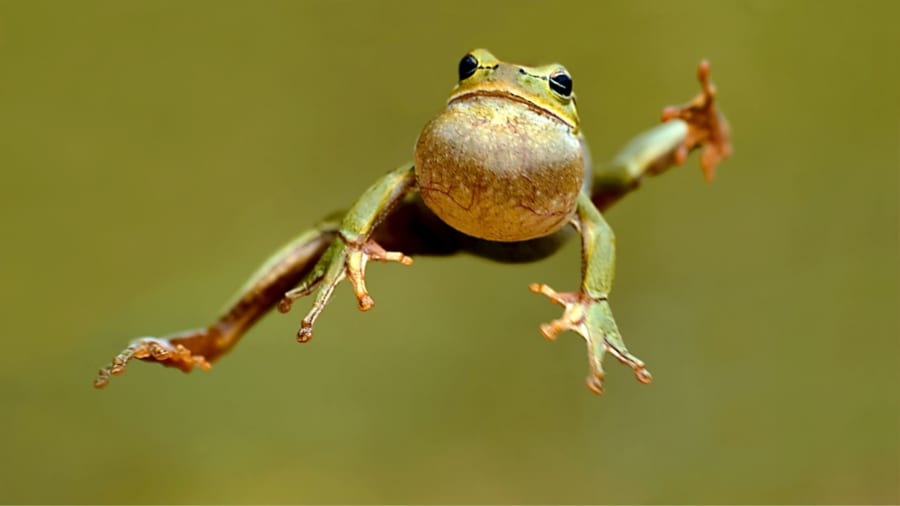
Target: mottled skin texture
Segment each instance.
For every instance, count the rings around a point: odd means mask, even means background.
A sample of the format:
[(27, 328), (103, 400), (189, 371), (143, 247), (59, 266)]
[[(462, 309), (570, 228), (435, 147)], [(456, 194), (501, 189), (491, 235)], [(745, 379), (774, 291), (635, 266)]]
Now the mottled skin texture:
[(287, 313), (295, 299), (314, 293), (314, 301), (297, 334), (298, 342), (310, 341), (314, 324), (341, 280), (350, 279), (361, 311), (374, 306), (365, 284), (365, 266), (370, 259), (412, 264), (411, 255), (444, 255), (465, 252), (504, 262), (534, 261), (550, 255), (576, 230), (582, 243), (582, 283), (576, 292), (559, 293), (540, 283), (528, 287), (564, 307), (563, 317), (541, 327), (542, 335), (551, 340), (567, 329), (580, 334), (586, 340), (590, 370), (586, 385), (596, 393), (602, 392), (604, 375), (602, 361), (606, 352), (633, 369), (639, 381), (646, 383), (652, 378), (642, 362), (626, 350), (609, 305), (615, 262), (615, 239), (601, 212), (638, 186), (644, 176), (660, 174), (673, 165), (682, 163), (692, 149), (703, 148), (701, 162), (707, 177), (731, 149), (727, 123), (715, 107), (715, 90), (708, 81), (709, 65), (701, 62), (698, 72), (703, 92), (681, 108), (666, 108), (662, 124), (635, 137), (610, 163), (592, 171), (580, 127), (570, 74), (559, 64), (531, 67), (501, 62), (485, 50), (473, 50), (459, 62), (459, 80), (444, 111), (425, 126), (417, 141), (413, 162), (393, 170), (373, 184), (348, 211), (334, 215), (290, 242), (269, 259), (248, 281), (218, 319), (208, 327), (159, 338), (138, 338), (99, 374), (94, 386), (105, 387), (111, 376), (123, 374), (129, 361), (139, 358), (190, 371), (195, 367), (210, 369), (210, 363), (229, 351), (256, 321), (274, 306)]
[(446, 111), (426, 125), (416, 144), (414, 162), (419, 190), (426, 205), (451, 227), (472, 236), (493, 241), (520, 241), (548, 235), (564, 226), (575, 212), (577, 195), (583, 183), (585, 167), (580, 143), (572, 128), (554, 117), (527, 107), (508, 107), (508, 99), (489, 95), (470, 95), (451, 102)]

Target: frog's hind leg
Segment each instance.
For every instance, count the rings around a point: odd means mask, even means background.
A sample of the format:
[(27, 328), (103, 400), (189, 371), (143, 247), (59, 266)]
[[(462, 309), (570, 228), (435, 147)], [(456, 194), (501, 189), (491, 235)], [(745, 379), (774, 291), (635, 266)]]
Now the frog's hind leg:
[(602, 393), (604, 375), (602, 360), (607, 351), (621, 362), (632, 368), (638, 380), (643, 383), (649, 383), (652, 377), (642, 361), (630, 353), (625, 346), (612, 314), (608, 299), (613, 280), (615, 257), (615, 241), (613, 231), (587, 196), (583, 194), (579, 197), (577, 211), (572, 223), (580, 231), (582, 239), (582, 284), (579, 292), (557, 293), (547, 285), (533, 284), (528, 287), (532, 292), (542, 294), (565, 308), (561, 318), (541, 326), (541, 332), (547, 339), (554, 340), (558, 334), (566, 330), (571, 330), (579, 334), (586, 340), (591, 373), (587, 379), (587, 385), (595, 393)]
[(367, 260), (397, 261), (408, 264), (411, 260), (406, 254), (386, 251), (393, 248), (400, 249), (409, 254), (450, 255), (460, 250), (459, 237), (425, 207), (418, 195), (412, 191), (414, 181), (411, 164), (388, 174), (365, 193), (349, 212), (332, 215), (315, 228), (302, 234), (273, 255), (246, 283), (216, 322), (208, 327), (179, 333), (159, 338), (151, 337), (136, 339), (106, 367), (101, 370), (95, 382), (97, 388), (104, 388), (113, 376), (123, 374), (128, 363), (135, 359), (153, 361), (188, 372), (197, 366), (208, 371), (212, 362), (230, 350), (255, 322), (276, 305), (284, 313), (296, 298), (318, 291), (313, 306), (298, 334), (299, 341), (309, 340), (312, 324), (323, 309), (337, 283), (348, 276), (348, 269), (362, 309), (369, 309), (372, 303), (365, 286), (363, 273)]
[(96, 388), (103, 388), (108, 384), (111, 377), (123, 374), (129, 362), (135, 359), (154, 361), (189, 372), (195, 367), (209, 371), (211, 363), (231, 349), (253, 324), (280, 301), (284, 293), (304, 278), (337, 236), (339, 221), (328, 218), (317, 227), (300, 235), (282, 248), (258, 269), (228, 305), (217, 321), (208, 327), (179, 333), (159, 338), (149, 337), (136, 339), (106, 367), (101, 370), (95, 382)]

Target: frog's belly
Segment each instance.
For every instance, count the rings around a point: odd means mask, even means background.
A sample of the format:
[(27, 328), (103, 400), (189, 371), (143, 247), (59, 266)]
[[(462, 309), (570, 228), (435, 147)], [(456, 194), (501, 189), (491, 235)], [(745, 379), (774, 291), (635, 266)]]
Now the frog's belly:
[(555, 119), (524, 106), (510, 106), (508, 100), (494, 97), (481, 97), (459, 104), (451, 104), (445, 112), (426, 125), (417, 142), (415, 153), (415, 167), (418, 185), (426, 205), (447, 224), (468, 235), (494, 241), (521, 241), (549, 235), (566, 224), (574, 212), (578, 195), (584, 178), (584, 162), (580, 140), (567, 126)]

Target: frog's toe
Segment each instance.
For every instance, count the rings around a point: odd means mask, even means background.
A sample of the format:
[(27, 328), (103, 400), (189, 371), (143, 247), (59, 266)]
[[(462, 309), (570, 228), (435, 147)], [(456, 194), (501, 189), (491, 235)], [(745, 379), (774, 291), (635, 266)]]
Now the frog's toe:
[(318, 291), (314, 302), (310, 310), (303, 319), (296, 335), (297, 342), (301, 343), (305, 343), (311, 340), (313, 335), (313, 327), (316, 320), (324, 309), (330, 298), (336, 285), (346, 277), (346, 272), (342, 269), (339, 273), (335, 275), (320, 287)]
[(356, 247), (349, 253), (347, 263), (347, 276), (351, 282), (357, 299), (359, 310), (368, 311), (374, 306), (374, 301), (368, 292), (365, 282), (365, 268), (368, 261), (373, 260), (383, 262), (397, 262), (407, 266), (412, 265), (414, 259), (400, 252), (387, 251), (373, 239), (368, 239), (362, 246)]
[[(185, 372), (191, 371), (195, 366), (205, 370), (210, 370), (212, 366), (203, 355), (195, 354), (182, 343), (175, 344), (169, 339), (146, 337), (134, 340), (128, 347), (115, 357), (110, 365), (100, 370), (94, 382), (94, 386), (99, 389), (107, 386), (112, 376), (118, 376), (124, 373), (129, 362), (135, 359), (139, 359), (158, 362), (164, 365), (178, 368)], [(195, 333), (200, 334), (206, 331), (201, 330)]]
[(561, 333), (567, 330), (572, 330), (582, 335), (586, 334), (586, 329), (583, 328), (584, 318), (583, 307), (580, 303), (580, 293), (572, 292), (561, 293), (557, 292), (547, 285), (543, 284), (534, 283), (529, 285), (529, 290), (537, 294), (541, 294), (546, 296), (554, 303), (563, 306), (565, 309), (562, 317), (549, 323), (541, 324), (540, 331), (545, 338), (552, 341)]
[(591, 373), (587, 376), (586, 381), (586, 385), (590, 391), (598, 395), (602, 395), (604, 392), (604, 388), (603, 383), (604, 379), (604, 375), (602, 371), (591, 371)]
[(620, 335), (617, 332), (613, 335), (607, 335), (603, 337), (602, 344), (602, 348), (612, 354), (618, 360), (622, 363), (632, 368), (638, 381), (644, 384), (652, 382), (652, 375), (647, 369), (644, 362), (632, 354), (625, 348)]
[(589, 321), (584, 325), (588, 330), (587, 334), (582, 334), (586, 341), (590, 367), (590, 373), (587, 379), (587, 386), (593, 392), (599, 394), (603, 393), (603, 382), (605, 375), (602, 364), (603, 358), (607, 352), (611, 354), (618, 360), (632, 369), (638, 381), (644, 384), (650, 383), (652, 376), (645, 366), (644, 362), (632, 354), (626, 349), (617, 329), (608, 325), (599, 324), (595, 321)]
[(663, 122), (675, 119), (683, 120), (688, 126), (688, 134), (681, 149), (676, 155), (676, 162), (682, 164), (688, 151), (698, 147), (702, 147), (701, 164), (705, 177), (709, 182), (713, 179), (715, 169), (721, 161), (730, 156), (732, 152), (730, 129), (726, 118), (715, 105), (716, 89), (710, 78), (710, 64), (704, 60), (698, 66), (698, 79), (702, 91), (690, 102), (681, 106), (670, 106), (663, 109), (662, 118)]
[(296, 334), (296, 338), (299, 343), (303, 343), (307, 342), (312, 339), (312, 335), (313, 321), (307, 317), (301, 322), (301, 326)]
[(387, 251), (372, 239), (366, 239), (357, 243), (349, 242), (343, 237), (329, 248), (310, 273), (295, 289), (286, 292), (277, 308), (283, 313), (288, 312), (295, 300), (315, 292), (315, 299), (310, 310), (304, 318), (296, 335), (297, 341), (303, 343), (311, 340), (315, 322), (329, 301), (336, 286), (345, 279), (349, 279), (354, 290), (360, 310), (366, 311), (374, 307), (374, 301), (368, 292), (365, 281), (365, 267), (370, 260), (385, 262), (394, 261), (406, 265), (412, 265), (412, 258), (402, 253)]
[(605, 375), (602, 363), (604, 356), (608, 352), (632, 369), (640, 383), (649, 383), (652, 378), (643, 361), (631, 354), (626, 348), (613, 318), (609, 304), (605, 298), (595, 299), (582, 292), (559, 293), (544, 284), (533, 284), (528, 287), (532, 292), (545, 295), (555, 303), (564, 306), (563, 317), (541, 326), (541, 332), (548, 340), (554, 340), (559, 333), (570, 330), (582, 336), (586, 342), (590, 368), (590, 372), (586, 381), (587, 387), (596, 394), (602, 394)]

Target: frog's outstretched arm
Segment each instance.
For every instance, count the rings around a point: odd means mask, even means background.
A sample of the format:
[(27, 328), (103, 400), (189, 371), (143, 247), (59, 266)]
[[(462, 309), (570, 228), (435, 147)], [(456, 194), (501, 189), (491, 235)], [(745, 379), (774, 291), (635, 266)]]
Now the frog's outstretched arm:
[(604, 374), (601, 361), (608, 350), (620, 361), (633, 369), (639, 382), (648, 383), (653, 379), (642, 361), (628, 352), (616, 325), (608, 300), (613, 280), (615, 257), (615, 240), (613, 232), (588, 196), (580, 194), (577, 210), (572, 223), (580, 233), (582, 240), (582, 283), (579, 292), (558, 293), (545, 284), (533, 284), (528, 287), (533, 292), (543, 294), (565, 308), (562, 318), (541, 326), (541, 332), (547, 339), (554, 340), (558, 334), (566, 330), (572, 330), (586, 339), (591, 374), (587, 377), (587, 386), (597, 394), (602, 393)]
[[(110, 377), (124, 373), (127, 363), (135, 358), (155, 361), (188, 372), (196, 366), (208, 371), (211, 362), (230, 350), (253, 324), (281, 300), (281, 310), (287, 310), (290, 299), (303, 290), (311, 291), (317, 284), (324, 282), (312, 311), (298, 334), (300, 340), (310, 337), (312, 322), (330, 295), (336, 283), (348, 274), (356, 289), (362, 309), (367, 309), (372, 303), (365, 290), (363, 271), (367, 260), (411, 262), (404, 254), (384, 252), (369, 236), (391, 208), (414, 184), (413, 167), (409, 164), (389, 173), (373, 185), (343, 217), (328, 218), (314, 229), (302, 234), (273, 255), (249, 280), (215, 323), (206, 328), (183, 332), (160, 338), (149, 337), (137, 339), (100, 372), (95, 382), (97, 389), (108, 385)], [(401, 216), (403, 226), (411, 222), (408, 216)], [(421, 244), (414, 243), (414, 251), (423, 252)], [(299, 283), (300, 288), (291, 291)]]
[(412, 258), (400, 252), (387, 251), (371, 237), (374, 230), (393, 208), (415, 185), (415, 173), (411, 163), (387, 174), (365, 191), (343, 218), (337, 237), (308, 274), (302, 279), (297, 287), (287, 292), (277, 307), (283, 314), (289, 311), (294, 300), (307, 295), (317, 290), (312, 309), (303, 320), (297, 335), (297, 341), (305, 342), (311, 339), (313, 325), (330, 298), (336, 285), (345, 278), (349, 278), (355, 292), (360, 310), (367, 311), (375, 304), (365, 286), (365, 268), (368, 260), (395, 261), (407, 265), (412, 265)]
[(674, 165), (682, 164), (691, 150), (702, 148), (701, 165), (708, 182), (712, 180), (716, 166), (731, 154), (730, 132), (727, 122), (715, 105), (716, 89), (709, 79), (710, 67), (708, 62), (702, 61), (698, 67), (698, 78), (702, 90), (691, 102), (679, 107), (672, 106), (665, 108), (662, 114), (662, 124), (636, 136), (619, 152), (609, 164), (597, 168), (594, 175), (592, 191), (592, 200), (601, 211), (607, 208), (626, 194), (636, 189), (644, 176), (661, 174)]

